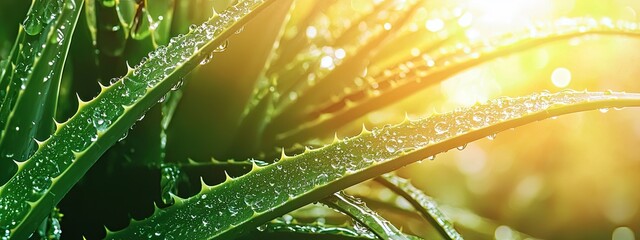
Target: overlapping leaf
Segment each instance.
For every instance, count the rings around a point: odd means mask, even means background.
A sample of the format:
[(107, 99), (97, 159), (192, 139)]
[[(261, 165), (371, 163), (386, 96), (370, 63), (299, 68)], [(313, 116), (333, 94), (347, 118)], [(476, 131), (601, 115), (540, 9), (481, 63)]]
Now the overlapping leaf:
[(335, 142), (319, 149), (310, 150), (292, 157), (283, 156), (278, 162), (265, 167), (254, 166), (250, 173), (235, 179), (228, 178), (225, 182), (215, 186), (202, 185), (201, 192), (186, 200), (177, 198), (174, 205), (165, 209), (157, 209), (151, 217), (142, 221), (133, 221), (125, 230), (109, 233), (108, 239), (148, 238), (217, 238), (224, 239), (240, 235), (272, 219), (352, 185), (403, 166), (486, 136), (531, 122), (562, 114), (611, 107), (640, 106), (640, 95), (608, 92), (604, 93), (565, 92), (553, 94), (545, 92), (524, 97), (496, 99), (484, 104), (424, 119), (406, 121), (397, 125), (363, 132), (357, 136)]
[(108, 87), (103, 87), (99, 95), (89, 102), (80, 102), (76, 114), (65, 123), (58, 124), (55, 132), (50, 138), (39, 144), (38, 150), (24, 163), (19, 166), (18, 171), (7, 183), (0, 188), (0, 229), (3, 237), (26, 238), (32, 233), (40, 222), (98, 158), (105, 151), (122, 136), (135, 121), (170, 90), (188, 72), (196, 66), (230, 35), (250, 18), (273, 1), (249, 0), (239, 3), (228, 10), (213, 17), (203, 24), (196, 26), (188, 34), (175, 37), (167, 46), (150, 53), (148, 58), (143, 61), (120, 80)]

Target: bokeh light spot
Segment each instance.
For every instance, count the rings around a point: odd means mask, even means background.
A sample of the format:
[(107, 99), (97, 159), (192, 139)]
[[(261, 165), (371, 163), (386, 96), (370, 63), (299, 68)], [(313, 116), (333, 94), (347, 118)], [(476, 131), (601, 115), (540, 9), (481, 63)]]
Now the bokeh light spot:
[(336, 50), (335, 51), (334, 55), (335, 53), (336, 58), (341, 59), (343, 59), (346, 55), (346, 53), (344, 49), (340, 48)]
[(444, 27), (444, 23), (441, 19), (437, 18), (439, 19), (431, 19), (426, 21), (425, 26), (427, 29), (428, 30), (432, 32), (436, 32), (442, 30)]
[(572, 76), (571, 77), (571, 73), (568, 69), (560, 67), (555, 69), (552, 73), (551, 78), (552, 83), (557, 87), (562, 88), (566, 87), (570, 84)]
[(333, 57), (328, 56), (324, 56), (321, 60), (320, 67), (324, 68), (328, 68), (330, 69), (334, 67), (334, 62), (332, 58)]
[(306, 36), (311, 39), (316, 37), (317, 35), (317, 31), (315, 27), (313, 26), (309, 26), (308, 28), (307, 26), (306, 32)]
[(631, 229), (627, 227), (617, 227), (613, 232), (612, 236), (612, 240), (635, 240), (635, 235), (632, 229)]

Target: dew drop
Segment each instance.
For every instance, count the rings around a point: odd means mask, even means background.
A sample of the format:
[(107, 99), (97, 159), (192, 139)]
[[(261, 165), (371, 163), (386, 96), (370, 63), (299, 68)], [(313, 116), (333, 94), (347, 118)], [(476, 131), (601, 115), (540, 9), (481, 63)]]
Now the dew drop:
[(212, 53), (211, 53), (203, 59), (200, 63), (200, 65), (204, 65), (208, 63), (213, 59), (214, 53), (213, 51)]
[(326, 173), (322, 173), (318, 175), (317, 174), (315, 181), (316, 179), (315, 184), (316, 185), (321, 185), (325, 183), (326, 183), (329, 178), (329, 177)]
[(390, 153), (394, 153), (396, 152), (396, 148), (392, 145), (390, 144), (385, 146), (386, 150)]
[(607, 113), (609, 110), (609, 108), (602, 108), (598, 110), (602, 113)]
[(492, 140), (494, 140), (496, 138), (497, 134), (493, 133), (495, 134), (488, 135), (487, 138), (487, 139)]
[(257, 230), (261, 231), (265, 231), (267, 227), (266, 224), (264, 225), (260, 225), (262, 226), (257, 227)]
[(25, 32), (31, 36), (39, 34), (43, 29), (44, 27), (42, 21), (39, 19), (37, 11), (31, 12), (28, 14), (23, 24)]
[(228, 40), (224, 40), (226, 41), (224, 42), (217, 47), (213, 52), (218, 53), (223, 52), (227, 49), (229, 42)]
[(243, 32), (244, 30), (244, 26), (242, 26), (237, 30), (236, 30), (234, 34), (239, 34)]
[(122, 141), (127, 138), (128, 135), (128, 131), (125, 131), (121, 137), (120, 137), (118, 141), (120, 141), (118, 142)]
[(62, 30), (61, 29), (57, 29), (56, 33), (56, 37), (51, 39), (52, 42), (55, 43), (62, 43), (62, 42), (64, 39), (64, 34)]
[(438, 122), (435, 126), (434, 131), (435, 129), (436, 134), (443, 134), (447, 132), (448, 132), (449, 128), (448, 124), (445, 122)]
[(172, 86), (171, 90), (175, 91), (181, 88), (184, 82), (183, 80), (179, 80), (174, 86)]

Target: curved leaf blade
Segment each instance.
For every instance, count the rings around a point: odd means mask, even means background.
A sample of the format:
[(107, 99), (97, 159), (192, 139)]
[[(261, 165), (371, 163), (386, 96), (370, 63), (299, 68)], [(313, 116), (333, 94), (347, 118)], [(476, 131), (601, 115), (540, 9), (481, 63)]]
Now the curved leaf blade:
[(517, 98), (500, 98), (484, 104), (449, 113), (418, 120), (408, 120), (397, 125), (363, 132), (355, 137), (337, 141), (322, 148), (307, 151), (292, 157), (284, 156), (277, 162), (265, 167), (254, 166), (249, 173), (235, 179), (228, 178), (225, 182), (215, 186), (203, 185), (200, 193), (186, 200), (176, 198), (176, 204), (165, 209), (158, 209), (148, 220), (134, 221), (125, 229), (107, 234), (109, 239), (154, 238), (219, 238), (224, 239), (238, 236), (268, 221), (347, 187), (414, 162), (501, 131), (550, 117), (569, 113), (611, 107), (621, 107), (640, 106), (640, 94), (563, 92), (558, 94), (543, 93)]
[(66, 122), (58, 125), (54, 134), (48, 139), (40, 144), (35, 154), (24, 163), (20, 164), (17, 173), (4, 185), (0, 189), (0, 229), (3, 237), (27, 238), (41, 221), (79, 179), (108, 148), (120, 138), (136, 120), (165, 94), (187, 73), (195, 67), (252, 16), (274, 1), (248, 0), (237, 4), (227, 11), (213, 17), (187, 34), (174, 38), (168, 46), (160, 48), (150, 54), (148, 59), (142, 62), (119, 81), (108, 87), (102, 87), (101, 93), (89, 102), (80, 102), (77, 113)]
[(322, 237), (322, 239), (360, 240), (367, 239), (377, 239), (376, 236), (365, 229), (360, 229), (346, 224), (337, 226), (335, 225), (324, 224), (316, 222), (312, 223), (306, 223), (288, 222), (277, 219), (266, 224), (257, 231), (252, 232), (247, 239), (252, 239), (256, 238), (263, 239), (307, 239), (317, 237)]
[(385, 186), (404, 198), (426, 219), (435, 227), (443, 238), (450, 240), (462, 240), (463, 238), (456, 230), (453, 225), (443, 213), (439, 209), (436, 202), (414, 186), (407, 180), (394, 175), (395, 174), (386, 174), (375, 179)]
[[(57, 18), (38, 39), (40, 41), (31, 43), (44, 45), (39, 54), (38, 52), (31, 63), (23, 63), (29, 66), (24, 80), (20, 80), (25, 87), (18, 90), (13, 109), (10, 112), (0, 140), (0, 164), (3, 168), (15, 170), (17, 168), (12, 161), (25, 161), (34, 150), (36, 143), (33, 139), (37, 136), (49, 136), (53, 129), (57, 97), (62, 74), (75, 26), (79, 17), (83, 1), (79, 0), (65, 1), (59, 8), (55, 15)], [(11, 175), (0, 175), (0, 184), (6, 182)]]
[(397, 228), (388, 221), (366, 206), (363, 201), (342, 192), (338, 192), (322, 200), (322, 202), (333, 208), (338, 210), (352, 217), (354, 221), (364, 225), (381, 239), (407, 240), (411, 238), (406, 236)]
[[(456, 224), (456, 228), (469, 239), (492, 239), (497, 228), (504, 225), (482, 217), (468, 210), (438, 203), (439, 209)], [(388, 211), (398, 212), (412, 219), (425, 219), (410, 203), (406, 202), (405, 198), (396, 194), (389, 196), (378, 193), (382, 190), (378, 189), (369, 194), (361, 193), (354, 193), (355, 196), (367, 202), (367, 204), (376, 209), (384, 209)], [(514, 234), (522, 237), (518, 239), (538, 239), (527, 234), (518, 231), (512, 228)], [(439, 233), (434, 233), (432, 237), (440, 236)]]
[[(303, 117), (289, 116), (282, 116), (277, 119), (301, 119), (286, 126), (297, 126), (287, 131), (281, 129), (275, 140), (275, 146), (288, 147), (294, 143), (306, 140), (311, 136), (317, 136), (330, 130), (334, 131), (348, 123), (363, 116), (368, 113), (402, 100), (407, 96), (445, 80), (450, 77), (465, 70), (494, 59), (523, 51), (534, 47), (553, 42), (591, 34), (636, 37), (640, 37), (640, 28), (634, 22), (620, 21), (615, 25), (608, 22), (601, 23), (593, 19), (566, 19), (557, 23), (541, 25), (516, 34), (510, 34), (482, 41), (474, 45), (470, 43), (468, 47), (458, 47), (446, 51), (441, 55), (421, 55), (378, 75), (367, 77), (361, 80), (366, 83), (363, 88), (345, 96), (337, 96), (338, 100), (303, 113)], [(265, 150), (274, 146), (265, 146)]]

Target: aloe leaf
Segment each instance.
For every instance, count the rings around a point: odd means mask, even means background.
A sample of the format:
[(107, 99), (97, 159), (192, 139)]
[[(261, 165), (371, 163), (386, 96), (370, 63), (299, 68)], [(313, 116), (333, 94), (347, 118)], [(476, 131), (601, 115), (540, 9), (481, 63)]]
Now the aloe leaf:
[[(286, 66), (293, 58), (299, 54), (306, 45), (306, 41), (316, 40), (311, 44), (318, 44), (320, 38), (313, 38), (309, 39), (305, 34), (286, 35), (287, 32), (301, 28), (307, 27), (315, 29), (313, 26), (308, 26), (312, 21), (323, 14), (321, 13), (331, 6), (331, 2), (297, 2), (289, 1), (289, 8), (281, 25), (278, 34), (264, 67), (257, 80), (252, 99), (248, 103), (244, 110), (240, 129), (247, 129), (241, 131), (254, 135), (261, 136), (253, 138), (249, 137), (245, 139), (261, 139), (262, 130), (267, 122), (273, 107), (273, 103), (277, 97), (273, 95), (282, 81), (288, 80), (289, 85), (296, 80), (295, 77), (288, 78), (279, 76), (278, 71), (291, 68)], [(249, 147), (243, 144), (242, 148), (248, 148), (249, 154), (256, 150), (250, 146), (257, 143), (250, 143)], [(245, 138), (236, 139), (236, 148), (241, 141), (244, 143)], [(217, 3), (219, 6), (224, 6), (225, 0)], [(320, 31), (328, 31), (328, 29), (321, 29)], [(302, 19), (295, 19), (298, 15)], [(246, 136), (242, 134), (236, 134), (239, 136)], [(279, 77), (283, 79), (278, 81)]]
[[(388, 36), (387, 30), (382, 26), (386, 23), (395, 24), (407, 19), (412, 14), (402, 14), (416, 9), (418, 5), (417, 1), (413, 0), (408, 3), (401, 2), (385, 1), (371, 4), (374, 5), (372, 10), (358, 16), (356, 11), (347, 9), (347, 14), (355, 14), (354, 23), (344, 27), (339, 24), (334, 25), (326, 23), (326, 19), (334, 15), (345, 14), (344, 10), (336, 6), (329, 7), (328, 12), (317, 17), (309, 26), (305, 26), (308, 30), (315, 29), (313, 34), (307, 37), (312, 47), (300, 52), (284, 68), (276, 65), (268, 71), (274, 71), (272, 75), (278, 78), (276, 87), (280, 96), (278, 102), (290, 100), (289, 93), (300, 94), (295, 90), (308, 85), (314, 85), (317, 81), (304, 81), (308, 74), (315, 73), (317, 78), (322, 77), (329, 73), (333, 72), (333, 67), (339, 67), (344, 63), (343, 58), (336, 57), (335, 50), (345, 51), (345, 57), (351, 57), (356, 53), (360, 53), (366, 56), (370, 53), (364, 49), (372, 50), (372, 46)], [(377, 16), (381, 12), (390, 14), (387, 18), (380, 20)], [(322, 65), (322, 59), (329, 60), (332, 66)], [(366, 32), (359, 28), (360, 24), (369, 26)], [(401, 7), (405, 8), (398, 11), (391, 11)], [(310, 35), (306, 31), (304, 35)], [(409, 4), (410, 7), (403, 7)]]
[[(279, 71), (267, 70), (267, 79), (273, 79), (274, 83), (267, 86), (273, 99), (262, 98), (261, 105), (266, 101), (273, 101), (276, 106), (275, 112), (294, 112), (298, 111), (314, 99), (318, 101), (318, 95), (324, 101), (325, 95), (312, 93), (328, 93), (333, 89), (342, 89), (344, 83), (362, 74), (371, 56), (375, 55), (381, 45), (387, 41), (402, 28), (396, 27), (388, 29), (384, 27), (389, 25), (398, 26), (404, 25), (419, 8), (421, 1), (410, 1), (404, 2), (384, 1), (372, 6), (372, 10), (355, 19), (353, 24), (343, 30), (325, 29), (321, 28), (322, 20), (327, 16), (320, 16), (318, 24), (307, 26), (308, 29), (312, 28), (319, 36), (311, 38), (313, 47), (306, 51), (299, 53), (293, 63)], [(281, 128), (287, 128), (291, 119), (280, 119), (258, 118), (264, 121), (279, 124)], [(278, 127), (268, 126), (269, 131), (261, 135), (266, 135), (265, 141), (271, 141), (274, 133), (278, 131)], [(319, 37), (326, 35), (332, 35), (333, 32), (338, 32), (336, 39), (324, 39), (330, 37)], [(390, 15), (384, 19), (379, 18), (380, 12)], [(368, 26), (366, 31), (362, 30), (362, 26)], [(272, 65), (271, 68), (275, 68), (279, 65)], [(279, 113), (280, 116), (285, 116), (285, 113)], [(311, 101), (309, 97), (315, 97)], [(266, 146), (273, 143), (265, 143)], [(323, 47), (314, 46), (318, 44)]]
[[(343, 82), (352, 80), (361, 74), (367, 64), (367, 60), (377, 52), (378, 47), (396, 33), (411, 17), (420, 7), (421, 0), (393, 2), (383, 2), (369, 14), (365, 15), (361, 21), (368, 29), (362, 33), (359, 28), (360, 24), (355, 24), (339, 36), (332, 45), (325, 49), (314, 49), (310, 50), (313, 62), (310, 67), (304, 69), (305, 63), (300, 63), (301, 67), (292, 69), (303, 74), (298, 77), (299, 81), (279, 81), (278, 86), (280, 90), (278, 92), (282, 95), (278, 102), (278, 108), (276, 114), (283, 114), (279, 112), (295, 111), (304, 106), (319, 99), (326, 100), (326, 95), (320, 94), (306, 94), (310, 93), (326, 93), (333, 89), (343, 89), (335, 85), (343, 86)], [(383, 19), (378, 18), (380, 12), (386, 13), (390, 16)], [(307, 81), (309, 73), (315, 75), (315, 81)], [(287, 72), (280, 74), (286, 76)], [(281, 79), (286, 80), (287, 76)]]
[(128, 227), (120, 231), (108, 233), (107, 238), (114, 239), (149, 238), (184, 238), (188, 239), (217, 238), (225, 239), (235, 237), (268, 221), (347, 187), (414, 162), (501, 131), (550, 117), (569, 113), (611, 107), (623, 107), (640, 106), (640, 95), (623, 93), (600, 93), (566, 92), (552, 94), (545, 92), (518, 98), (499, 98), (484, 104), (424, 119), (405, 121), (397, 125), (363, 132), (352, 138), (337, 141), (322, 148), (310, 150), (292, 157), (283, 156), (278, 162), (265, 167), (254, 166), (249, 173), (234, 179), (228, 178), (225, 182), (215, 186), (203, 185), (199, 194), (187, 199), (177, 199), (173, 206), (163, 209), (157, 209), (151, 217), (141, 221), (132, 221)]
[[(365, 77), (366, 87), (347, 96), (338, 97), (339, 100), (317, 108), (329, 111), (323, 112), (307, 112), (303, 122), (292, 122), (288, 126), (299, 126), (276, 137), (275, 146), (288, 146), (296, 142), (304, 141), (310, 137), (336, 130), (345, 124), (376, 110), (401, 100), (408, 96), (472, 67), (488, 61), (552, 42), (590, 34), (638, 37), (640, 33), (637, 23), (621, 21), (614, 24), (609, 21), (599, 21), (592, 19), (577, 19), (566, 19), (554, 23), (542, 24), (531, 27), (521, 33), (512, 34), (482, 41), (474, 45), (458, 47), (452, 50), (448, 50), (440, 56), (421, 55), (378, 76)], [(282, 116), (277, 119), (286, 117)]]
[(334, 225), (315, 222), (311, 223), (306, 223), (288, 222), (280, 220), (274, 220), (258, 228), (258, 230), (251, 233), (247, 239), (311, 239), (315, 238), (330, 239), (345, 239), (349, 240), (366, 239), (377, 239), (376, 236), (371, 233), (366, 229), (348, 225)]
[[(9, 87), (17, 66), (16, 67), (16, 62), (23, 46), (21, 43), (23, 42), (26, 34), (24, 31), (19, 31), (18, 35), (13, 46), (10, 54), (7, 59), (3, 60), (4, 64), (2, 67), (2, 71), (0, 74), (0, 106), (2, 106), (8, 93), (8, 87)], [(0, 116), (1, 119), (4, 116)]]
[(39, 239), (60, 240), (62, 232), (60, 223), (62, 216), (64, 215), (60, 213), (58, 208), (54, 208), (50, 215), (46, 218), (44, 220), (41, 224), (38, 229), (34, 234), (38, 235)]
[[(126, 45), (126, 41), (129, 36), (127, 26), (121, 22), (117, 10), (115, 0), (89, 0), (95, 2), (89, 5), (93, 8), (87, 10), (94, 10), (95, 12), (88, 15), (88, 16), (95, 16), (96, 44), (101, 53), (111, 56), (120, 56), (124, 51)], [(89, 23), (93, 23), (91, 20)]]
[(161, 107), (162, 116), (160, 124), (160, 158), (163, 163), (166, 155), (166, 146), (168, 138), (167, 131), (172, 120), (179, 102), (182, 98), (183, 93), (180, 88), (183, 83), (183, 79), (173, 86), (174, 92), (167, 94), (165, 102), (162, 103), (162, 109)]
[(180, 176), (181, 172), (179, 167), (174, 164), (163, 164), (161, 167), (161, 177), (160, 182), (161, 194), (161, 198), (164, 204), (173, 204), (173, 199), (172, 195), (177, 195), (178, 188), (178, 183)]
[(125, 31), (129, 31), (131, 28), (132, 23), (136, 13), (136, 11), (139, 5), (137, 0), (119, 0), (115, 6), (118, 16), (119, 20), (123, 26), (128, 30)]
[(445, 215), (439, 209), (436, 202), (414, 186), (407, 180), (391, 174), (386, 174), (381, 177), (376, 178), (376, 180), (393, 191), (397, 194), (403, 197), (426, 219), (431, 223), (445, 239), (456, 240), (462, 240), (463, 238), (455, 229), (453, 225)]
[[(305, 29), (305, 34), (285, 34), (280, 40), (280, 46), (286, 46), (277, 49), (275, 58), (267, 71), (267, 75), (271, 75), (276, 72), (283, 69), (292, 62), (293, 59), (303, 51), (311, 44), (320, 45), (324, 44), (326, 39), (319, 37), (318, 38), (307, 35), (306, 32), (314, 23), (319, 21), (318, 19), (333, 6), (337, 0), (326, 0), (328, 1), (316, 2), (312, 2), (296, 1), (294, 7), (291, 12), (291, 19), (287, 24), (285, 28), (285, 32), (296, 32), (292, 30)], [(317, 29), (321, 32), (330, 30), (328, 26), (323, 26), (323, 29)]]
[[(307, 46), (325, 45), (332, 41), (329, 32), (336, 32), (349, 31), (349, 29), (358, 29), (354, 26), (350, 26), (346, 31), (343, 24), (327, 24), (325, 12), (331, 10), (335, 0), (315, 2), (296, 1), (290, 8), (282, 24), (275, 43), (263, 69), (257, 81), (253, 96), (245, 108), (240, 129), (247, 129), (242, 131), (258, 137), (252, 138), (236, 138), (236, 144), (247, 139), (255, 139), (261, 141), (264, 127), (269, 120), (275, 102), (281, 95), (277, 89), (283, 86), (290, 86), (296, 82), (300, 76), (300, 71), (308, 71), (304, 66), (310, 64), (310, 61), (319, 61), (319, 57), (308, 53)], [(252, 154), (257, 150), (251, 146), (262, 144), (254, 142), (242, 146), (247, 149), (247, 156)], [(301, 28), (308, 32), (313, 30), (314, 36), (308, 34), (289, 34), (293, 32), (298, 32)], [(388, 5), (389, 1), (374, 4), (379, 6)]]
[(26, 162), (19, 165), (17, 173), (4, 185), (0, 189), (0, 231), (2, 237), (26, 238), (34, 231), (40, 222), (79, 179), (108, 148), (120, 138), (139, 117), (165, 94), (188, 72), (194, 68), (240, 26), (273, 1), (248, 0), (239, 3), (222, 14), (213, 17), (187, 34), (173, 39), (168, 46), (157, 49), (119, 81), (108, 87), (104, 87), (96, 98), (88, 102), (80, 102), (77, 113), (66, 122), (58, 125), (55, 132), (50, 138), (39, 144), (38, 150)]
[(412, 239), (407, 237), (398, 229), (387, 220), (383, 218), (374, 211), (368, 208), (361, 200), (340, 192), (338, 192), (322, 200), (322, 202), (333, 208), (338, 210), (350, 216), (359, 223), (365, 226), (377, 236), (381, 239), (393, 239), (397, 240), (404, 239)]
[(85, 19), (87, 23), (87, 27), (89, 31), (90, 36), (91, 36), (92, 43), (96, 48), (97, 46), (97, 29), (96, 4), (96, 0), (86, 0), (85, 3)]
[(141, 40), (149, 37), (152, 31), (152, 27), (154, 23), (154, 20), (150, 14), (149, 11), (145, 4), (146, 1), (143, 1), (144, 4), (138, 5), (132, 22), (130, 27), (130, 34), (133, 39), (137, 40)]
[(0, 130), (5, 128), (8, 116), (15, 106), (17, 98), (20, 92), (26, 88), (28, 77), (32, 68), (36, 60), (42, 52), (43, 45), (46, 47), (49, 34), (53, 29), (52, 25), (56, 24), (62, 9), (63, 1), (52, 1), (40, 0), (33, 1), (28, 13), (19, 31), (18, 36), (11, 53), (11, 62), (6, 66), (12, 69), (6, 69), (1, 82), (3, 94), (2, 106), (0, 109)]
[[(439, 209), (456, 224), (456, 227), (459, 228), (460, 232), (469, 239), (492, 239), (495, 235), (495, 230), (499, 227), (504, 225), (482, 217), (468, 210), (447, 205), (442, 204), (438, 204)], [(363, 200), (374, 209), (384, 209), (405, 215), (412, 218), (423, 219), (424, 217), (413, 208), (410, 203), (403, 204), (399, 203), (403, 200), (406, 201), (404, 197), (397, 195), (388, 196), (385, 194), (378, 194), (375, 191), (370, 194), (363, 195), (356, 193), (353, 195)], [(511, 230), (518, 236), (522, 237), (517, 239), (538, 239), (513, 229)], [(296, 219), (300, 218), (292, 214)]]
[(291, 15), (295, 7), (292, 0), (280, 1), (276, 6), (279, 11), (273, 13), (273, 19), (276, 20), (283, 18), (274, 43), (262, 69), (257, 78), (256, 86), (254, 89), (253, 96), (248, 102), (244, 110), (238, 127), (239, 131), (236, 136), (230, 149), (237, 149), (241, 148), (245, 149), (246, 154), (239, 157), (245, 157), (259, 149), (261, 137), (265, 126), (268, 119), (273, 110), (272, 91), (268, 89), (274, 86), (272, 80), (270, 80), (266, 73), (277, 55), (282, 38), (285, 33), (286, 25), (290, 21)]
[(170, 26), (171, 35), (173, 36), (179, 33), (186, 32), (188, 29), (189, 24), (190, 26), (191, 21), (189, 21), (189, 8), (193, 2), (189, 0), (175, 0), (174, 2), (172, 18), (171, 27)]
[[(421, 2), (384, 2), (374, 8), (370, 15), (352, 25), (353, 27), (340, 34), (335, 44), (321, 47), (324, 54), (320, 54), (315, 63), (321, 62), (320, 67), (310, 66), (295, 87), (278, 91), (281, 98), (280, 105), (269, 129), (269, 133), (273, 134), (290, 128), (291, 123), (296, 123), (306, 117), (305, 113), (319, 103), (326, 103), (326, 95), (341, 96), (361, 87), (366, 82), (360, 81), (363, 75), (370, 75), (378, 72), (391, 62), (405, 62), (400, 60), (413, 56), (406, 53), (423, 52), (428, 52), (460, 35), (460, 28), (457, 24), (446, 31), (435, 33), (424, 31), (418, 31), (418, 25), (422, 25), (425, 21), (423, 14), (413, 13), (423, 9)], [(383, 19), (377, 18), (379, 13), (387, 13), (391, 16)], [(330, 58), (334, 53), (327, 52), (327, 49), (334, 49), (337, 57)], [(333, 62), (323, 67), (322, 62), (329, 59)], [(355, 44), (351, 42), (345, 42), (341, 39), (356, 39)], [(362, 26), (367, 26), (368, 31), (360, 32)], [(297, 79), (301, 77), (285, 76), (283, 80), (287, 78)], [(288, 85), (284, 81), (279, 81), (279, 85)], [(448, 25), (455, 21), (448, 19)], [(310, 63), (304, 62), (303, 68)], [(435, 15), (430, 12), (425, 15)], [(317, 48), (315, 52), (320, 52)]]
[[(16, 165), (12, 161), (24, 161), (35, 149), (36, 143), (33, 137), (40, 136), (49, 137), (53, 128), (58, 92), (63, 70), (71, 39), (80, 11), (82, 1), (78, 0), (70, 1), (45, 1), (41, 4), (39, 0), (34, 2), (33, 6), (44, 5), (48, 6), (48, 11), (38, 10), (54, 17), (34, 36), (24, 36), (25, 41), (17, 43), (25, 45), (20, 50), (18, 61), (16, 65), (20, 66), (14, 74), (10, 88), (12, 93), (7, 95), (7, 100), (0, 110), (2, 114), (2, 134), (0, 138), (0, 168), (4, 169), (0, 175), (0, 184), (4, 184), (16, 169)], [(26, 20), (37, 21), (38, 17), (31, 17)], [(11, 99), (11, 95), (16, 96)]]
[(151, 30), (154, 44), (159, 45), (163, 45), (167, 43), (170, 36), (171, 25), (173, 13), (174, 0), (161, 0), (163, 1), (154, 0), (149, 3), (149, 0), (144, 0), (147, 2), (146, 6), (153, 21), (152, 22), (153, 24)]
[[(468, 41), (464, 33), (468, 26), (459, 24), (460, 19), (469, 15), (461, 8), (450, 9), (446, 8), (423, 14), (416, 14), (416, 17), (410, 21), (405, 32), (401, 32), (402, 35), (396, 37), (381, 50), (378, 54), (371, 58), (371, 63), (367, 68), (366, 75), (374, 76), (386, 70), (399, 65), (416, 57), (416, 55), (434, 53), (440, 49), (456, 42), (463, 42)], [(443, 25), (442, 29), (438, 30), (429, 30), (425, 25), (426, 31), (420, 26), (435, 19), (442, 21)], [(416, 42), (416, 38), (421, 40)]]

